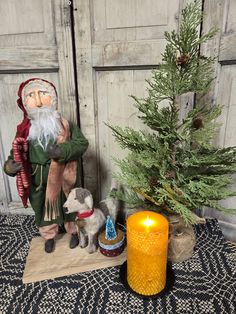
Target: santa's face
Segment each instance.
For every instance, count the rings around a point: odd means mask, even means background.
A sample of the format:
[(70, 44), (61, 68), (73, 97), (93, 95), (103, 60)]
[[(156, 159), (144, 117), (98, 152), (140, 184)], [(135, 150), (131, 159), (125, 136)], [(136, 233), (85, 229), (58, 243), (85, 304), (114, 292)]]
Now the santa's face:
[(27, 114), (27, 115), (30, 120), (30, 126), (28, 138), (29, 141), (34, 142), (35, 145), (40, 145), (45, 151), (48, 144), (51, 140), (55, 142), (61, 130), (60, 114), (56, 111), (57, 103), (57, 97), (55, 89), (48, 83), (41, 80), (33, 80), (25, 86), (22, 92), (22, 98)]
[(48, 82), (39, 79), (35, 79), (26, 84), (22, 91), (22, 101), (27, 111), (28, 110), (33, 109), (48, 108), (52, 107), (57, 110), (57, 96), (55, 88)]
[(44, 90), (42, 89), (32, 88), (34, 89), (29, 90), (26, 95), (25, 104), (28, 108), (32, 109), (33, 108), (38, 108), (44, 106), (48, 106), (49, 108), (52, 104), (52, 98), (48, 91), (45, 88)]

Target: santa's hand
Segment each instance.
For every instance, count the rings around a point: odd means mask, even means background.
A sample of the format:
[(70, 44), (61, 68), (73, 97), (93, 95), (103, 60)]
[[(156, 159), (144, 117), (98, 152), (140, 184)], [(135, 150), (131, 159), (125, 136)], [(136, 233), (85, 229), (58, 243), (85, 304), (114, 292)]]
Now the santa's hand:
[(11, 174), (15, 174), (21, 170), (22, 166), (22, 164), (18, 163), (11, 159), (10, 159), (6, 162), (5, 167), (5, 169), (7, 173)]
[(54, 144), (55, 145), (49, 145), (47, 149), (47, 153), (49, 157), (49, 158), (54, 159), (59, 159), (61, 156), (61, 149), (58, 147), (60, 146), (58, 146)]

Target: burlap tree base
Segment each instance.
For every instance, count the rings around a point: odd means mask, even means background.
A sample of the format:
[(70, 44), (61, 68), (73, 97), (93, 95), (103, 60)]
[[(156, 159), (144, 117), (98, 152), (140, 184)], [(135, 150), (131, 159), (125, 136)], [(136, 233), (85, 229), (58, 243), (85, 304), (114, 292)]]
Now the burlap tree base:
[(183, 220), (180, 216), (176, 215), (172, 215), (168, 217), (169, 223), (169, 235), (168, 256), (168, 260), (172, 262), (181, 262), (186, 260), (192, 257), (193, 252), (196, 241), (195, 236), (192, 225), (186, 226)]

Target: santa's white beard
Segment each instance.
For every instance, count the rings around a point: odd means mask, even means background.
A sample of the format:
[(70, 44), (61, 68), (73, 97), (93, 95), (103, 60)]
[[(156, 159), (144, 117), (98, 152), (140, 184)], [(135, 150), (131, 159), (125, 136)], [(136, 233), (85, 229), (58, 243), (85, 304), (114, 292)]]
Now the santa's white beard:
[(40, 145), (45, 151), (50, 140), (55, 142), (61, 130), (62, 126), (60, 120), (60, 115), (56, 109), (46, 107), (40, 108), (27, 109), (27, 113), (30, 120), (31, 124), (28, 137), (28, 140), (32, 142), (37, 145)]

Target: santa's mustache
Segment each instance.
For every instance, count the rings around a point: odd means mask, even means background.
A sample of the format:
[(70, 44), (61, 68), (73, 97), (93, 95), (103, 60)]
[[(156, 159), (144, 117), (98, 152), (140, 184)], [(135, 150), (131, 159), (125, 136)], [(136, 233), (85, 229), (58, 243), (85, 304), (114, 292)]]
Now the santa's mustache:
[(28, 118), (30, 119), (31, 124), (28, 137), (29, 142), (30, 141), (35, 143), (33, 144), (40, 145), (45, 151), (50, 140), (51, 141), (55, 142), (60, 132), (62, 127), (60, 118), (60, 114), (54, 108), (48, 107), (42, 107), (38, 108), (27, 109)]
[(27, 114), (29, 119), (32, 120), (34, 120), (41, 117), (41, 116), (52, 115), (52, 114), (56, 116), (56, 115), (60, 117), (60, 115), (56, 109), (55, 109), (51, 106), (42, 106), (44, 107), (28, 108), (26, 107)]

